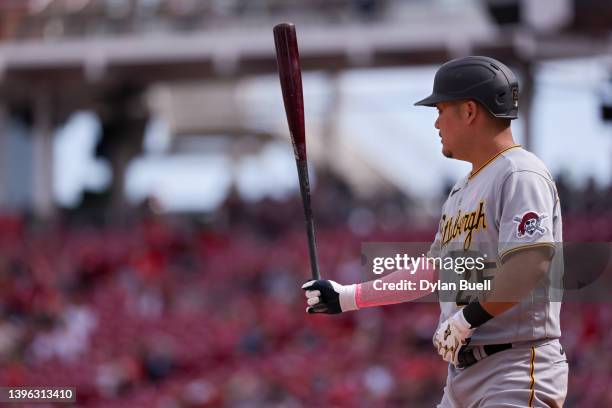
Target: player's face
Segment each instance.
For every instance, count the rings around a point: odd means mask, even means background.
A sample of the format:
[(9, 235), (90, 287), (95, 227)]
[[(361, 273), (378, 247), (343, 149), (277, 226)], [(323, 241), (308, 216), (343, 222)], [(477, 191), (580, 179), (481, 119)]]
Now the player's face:
[(435, 105), (438, 111), (438, 117), (435, 122), (435, 126), (439, 131), (439, 135), (441, 139), (443, 155), (450, 158), (457, 158), (461, 148), (462, 134), (463, 126), (459, 112), (459, 107), (458, 103), (443, 102)]

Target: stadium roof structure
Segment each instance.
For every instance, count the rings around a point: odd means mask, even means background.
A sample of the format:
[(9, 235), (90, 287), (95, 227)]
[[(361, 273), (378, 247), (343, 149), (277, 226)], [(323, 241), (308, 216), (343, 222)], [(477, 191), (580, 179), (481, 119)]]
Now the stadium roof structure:
[[(486, 54), (509, 61), (526, 62), (612, 53), (611, 37), (571, 33), (543, 32), (521, 25), (509, 28), (495, 24), (486, 11), (475, 2), (467, 2), (468, 7), (458, 7), (455, 1), (432, 2), (405, 2), (402, 7), (398, 5), (387, 17), (368, 22), (352, 21), (342, 23), (322, 21), (316, 24), (296, 22), (299, 38), (303, 70), (336, 70), (352, 68), (435, 64), (453, 57), (469, 54)], [(269, 19), (268, 24), (248, 25), (241, 24), (184, 32), (161, 31), (115, 35), (27, 39), (0, 43), (0, 68), (3, 90), (21, 81), (61, 81), (78, 82), (83, 85), (125, 80), (146, 84), (159, 81), (232, 77), (274, 72), (276, 68), (271, 30), (276, 21)]]

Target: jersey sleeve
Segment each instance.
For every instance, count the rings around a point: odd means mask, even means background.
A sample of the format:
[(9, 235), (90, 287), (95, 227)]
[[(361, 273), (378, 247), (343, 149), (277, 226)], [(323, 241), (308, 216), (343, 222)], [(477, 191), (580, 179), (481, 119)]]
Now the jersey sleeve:
[(441, 256), (441, 239), (440, 230), (438, 230), (435, 236), (434, 243), (433, 241), (427, 253), (427, 257), (430, 257), (437, 258)]
[(551, 255), (555, 247), (553, 225), (553, 218), (557, 201), (557, 196), (554, 184), (551, 180), (538, 173), (530, 171), (518, 171), (510, 174), (504, 181), (500, 189), (499, 206), (498, 212), (499, 232), (498, 255), (502, 261), (513, 252), (530, 247), (544, 246), (552, 248)]

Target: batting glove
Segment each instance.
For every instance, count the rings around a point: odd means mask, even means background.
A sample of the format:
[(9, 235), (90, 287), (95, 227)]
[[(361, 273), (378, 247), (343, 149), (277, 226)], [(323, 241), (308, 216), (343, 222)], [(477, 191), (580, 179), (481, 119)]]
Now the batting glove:
[(317, 313), (336, 314), (358, 309), (355, 298), (356, 284), (348, 285), (341, 285), (331, 280), (311, 280), (302, 285), (302, 289), (304, 289), (308, 305), (306, 309), (307, 313)]
[(458, 356), (461, 350), (469, 343), (473, 330), (467, 321), (464, 316), (463, 310), (460, 310), (441, 324), (436, 331), (433, 340), (434, 345), (443, 359), (457, 367), (459, 366)]

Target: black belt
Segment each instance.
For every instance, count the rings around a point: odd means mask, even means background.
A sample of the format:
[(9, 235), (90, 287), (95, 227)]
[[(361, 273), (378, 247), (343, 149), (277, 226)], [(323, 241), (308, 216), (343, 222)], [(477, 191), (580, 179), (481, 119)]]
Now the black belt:
[(504, 344), (496, 344), (480, 346), (476, 346), (472, 348), (465, 350), (459, 352), (458, 359), (459, 364), (457, 368), (466, 368), (470, 366), (487, 357), (499, 352), (512, 348), (512, 343), (506, 343)]

